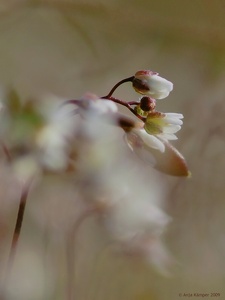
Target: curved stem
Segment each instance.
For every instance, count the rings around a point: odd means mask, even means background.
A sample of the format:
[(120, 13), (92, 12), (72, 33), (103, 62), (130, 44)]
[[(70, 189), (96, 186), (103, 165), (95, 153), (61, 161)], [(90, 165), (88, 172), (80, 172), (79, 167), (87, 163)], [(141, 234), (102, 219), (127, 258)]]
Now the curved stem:
[(124, 83), (128, 82), (132, 82), (134, 78), (134, 76), (133, 76), (126, 78), (118, 82), (111, 90), (106, 96), (102, 97), (103, 98), (107, 98), (111, 97), (114, 92), (118, 87)]
[(145, 122), (146, 120), (146, 118), (139, 115), (131, 106), (131, 105), (135, 105), (137, 103), (139, 104), (139, 102), (130, 102), (123, 101), (114, 97), (103, 96), (102, 98), (101, 96), (101, 99), (105, 99), (110, 100), (121, 105), (126, 107), (136, 116), (142, 121)]

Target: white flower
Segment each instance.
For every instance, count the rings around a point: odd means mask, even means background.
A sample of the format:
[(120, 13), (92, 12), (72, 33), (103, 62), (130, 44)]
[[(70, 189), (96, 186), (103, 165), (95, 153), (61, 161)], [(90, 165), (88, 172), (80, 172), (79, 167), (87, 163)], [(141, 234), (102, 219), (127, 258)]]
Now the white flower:
[(133, 82), (133, 86), (135, 90), (139, 93), (143, 94), (148, 95), (155, 99), (161, 99), (166, 98), (173, 89), (173, 83), (159, 76), (158, 73), (150, 71), (151, 70), (141, 70), (143, 71), (138, 71), (135, 75)]
[(182, 117), (183, 119), (183, 115), (178, 113), (167, 113), (151, 112), (153, 113), (149, 113), (145, 123), (144, 128), (149, 135), (154, 135), (163, 139), (168, 140), (176, 140), (177, 138), (175, 134), (177, 132), (181, 129), (181, 125), (183, 124)]
[(68, 164), (70, 142), (73, 137), (75, 129), (75, 123), (73, 117), (71, 113), (71, 108), (64, 106), (60, 106), (61, 102), (60, 99), (48, 96), (47, 101), (42, 103), (42, 107), (41, 112), (45, 120), (45, 124), (38, 132), (36, 138), (36, 144), (38, 148), (39, 158), (41, 162), (45, 167), (54, 171), (58, 171), (65, 170)]
[(177, 140), (175, 133), (181, 129), (183, 115), (176, 113), (167, 113), (153, 112), (148, 115), (145, 123), (144, 128), (134, 128), (129, 133), (127, 137), (128, 144), (133, 151), (133, 147), (140, 141), (148, 147), (159, 150), (161, 152), (165, 152), (165, 147), (164, 140)]

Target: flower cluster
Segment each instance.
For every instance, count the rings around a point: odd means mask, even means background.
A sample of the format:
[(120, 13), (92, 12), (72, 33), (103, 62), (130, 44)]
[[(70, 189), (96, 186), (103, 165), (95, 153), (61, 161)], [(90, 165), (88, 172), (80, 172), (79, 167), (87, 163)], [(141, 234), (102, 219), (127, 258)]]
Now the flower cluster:
[[(153, 155), (155, 160), (155, 168), (171, 175), (180, 176), (190, 176), (184, 157), (168, 142), (171, 140), (176, 140), (177, 138), (176, 134), (181, 128), (183, 115), (179, 113), (164, 113), (156, 111), (156, 101), (159, 99), (165, 99), (173, 89), (173, 84), (164, 78), (160, 77), (158, 73), (148, 70), (143, 70), (138, 72), (133, 76), (123, 80), (116, 84), (114, 88), (110, 91), (108, 95), (101, 98), (110, 100), (127, 107), (138, 119), (136, 122), (120, 120), (120, 124), (126, 133), (126, 139), (131, 149), (137, 153), (141, 154), (141, 149), (146, 149), (150, 155)], [(111, 96), (117, 87), (126, 82), (131, 82), (135, 91), (143, 95), (138, 101), (126, 102)], [(158, 153), (153, 150), (157, 150), (164, 155), (162, 165), (162, 158), (159, 153)]]
[[(164, 173), (177, 176), (188, 176), (189, 172), (184, 157), (168, 142), (177, 138), (175, 134), (181, 129), (183, 115), (176, 113), (163, 113), (156, 110), (157, 100), (165, 98), (173, 89), (172, 83), (161, 77), (157, 73), (150, 71), (139, 71), (135, 75), (118, 82), (106, 96), (99, 97), (93, 94), (86, 94), (80, 99), (63, 100), (52, 96), (24, 101), (13, 91), (6, 95), (1, 107), (0, 130), (0, 139), (2, 147), (1, 167), (13, 176), (22, 188), (22, 195), (19, 209), (24, 213), (24, 202), (27, 196), (30, 183), (34, 178), (51, 174), (55, 176), (65, 174), (73, 181), (79, 196), (81, 211), (77, 211), (78, 218), (75, 222), (79, 223), (85, 213), (92, 211), (97, 214), (106, 231), (124, 253), (137, 254), (156, 265), (159, 270), (165, 271), (170, 261), (170, 257), (163, 243), (163, 234), (170, 219), (163, 210), (161, 199), (162, 199), (163, 183), (156, 180), (157, 174), (154, 170), (150, 176), (146, 174), (139, 160), (134, 160), (129, 148), (143, 159), (143, 153), (147, 153), (148, 158), (144, 161), (154, 160), (154, 168)], [(139, 100), (128, 102), (113, 96), (114, 92), (121, 84), (131, 82), (135, 91), (143, 95)], [(118, 105), (125, 106), (134, 116), (125, 115), (119, 112)], [(119, 133), (121, 129), (124, 131), (126, 144)], [(15, 228), (16, 236), (19, 228)], [(22, 218), (20, 212), (17, 217)], [(150, 177), (151, 181), (145, 181)]]

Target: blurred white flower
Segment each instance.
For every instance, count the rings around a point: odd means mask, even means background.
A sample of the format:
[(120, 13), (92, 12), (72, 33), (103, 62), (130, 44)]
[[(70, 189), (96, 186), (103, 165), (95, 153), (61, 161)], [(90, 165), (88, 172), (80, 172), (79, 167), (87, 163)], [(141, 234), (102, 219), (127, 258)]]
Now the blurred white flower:
[(115, 113), (119, 110), (117, 106), (113, 101), (105, 99), (101, 99), (97, 96), (93, 94), (88, 93), (83, 96), (77, 103), (79, 107), (79, 112), (81, 116), (85, 116), (94, 118), (94, 117), (110, 113)]
[(35, 176), (39, 175), (41, 171), (40, 166), (34, 155), (30, 154), (31, 155), (26, 155), (21, 157), (16, 160), (12, 166), (12, 171), (15, 176), (21, 183), (26, 184), (35, 174)]
[[(151, 262), (156, 266), (158, 270), (166, 268), (168, 267), (164, 263), (164, 259), (162, 256), (156, 257), (155, 253), (153, 250), (155, 243), (161, 245), (162, 252), (167, 252), (162, 242), (163, 233), (171, 219), (163, 210), (162, 201), (165, 192), (163, 183), (159, 183), (153, 175), (151, 182), (146, 183), (145, 175), (143, 174), (135, 175), (137, 170), (135, 166), (131, 166), (128, 161), (126, 167), (117, 165), (114, 172), (117, 172), (117, 176), (112, 176), (109, 181), (105, 183), (108, 187), (107, 191), (108, 200), (106, 200), (108, 205), (103, 217), (103, 223), (118, 247), (125, 253), (136, 255), (143, 258), (145, 260)], [(158, 266), (154, 261), (158, 259)], [(131, 167), (133, 172), (130, 173)]]
[(134, 88), (138, 93), (148, 95), (155, 99), (161, 99), (166, 98), (173, 89), (173, 83), (159, 76), (158, 73), (148, 70), (144, 70), (136, 72), (133, 82), (133, 86)]
[(38, 132), (36, 139), (36, 144), (38, 148), (39, 158), (41, 162), (45, 167), (54, 171), (58, 171), (66, 169), (68, 165), (69, 155), (69, 143), (72, 139), (75, 131), (75, 126), (74, 117), (71, 113), (71, 108), (60, 106), (61, 102), (58, 98), (54, 98), (55, 101), (47, 101), (46, 106), (44, 103), (42, 109), (45, 116), (45, 124)]
[(114, 113), (118, 111), (118, 108), (116, 104), (110, 100), (102, 99), (97, 99), (95, 100), (90, 102), (91, 106), (90, 109), (95, 111), (96, 113), (101, 114), (110, 113)]
[(107, 217), (107, 223), (114, 237), (119, 241), (132, 247), (132, 245), (136, 247), (136, 240), (140, 241), (145, 239), (146, 237), (151, 236), (157, 237), (161, 235), (166, 225), (168, 224), (169, 218), (155, 202), (151, 200), (151, 195), (145, 198), (145, 191), (141, 192), (139, 199), (136, 194), (133, 198), (131, 194), (135, 191), (127, 189), (127, 193), (123, 194), (118, 197), (117, 201), (113, 202), (111, 208), (108, 212)]

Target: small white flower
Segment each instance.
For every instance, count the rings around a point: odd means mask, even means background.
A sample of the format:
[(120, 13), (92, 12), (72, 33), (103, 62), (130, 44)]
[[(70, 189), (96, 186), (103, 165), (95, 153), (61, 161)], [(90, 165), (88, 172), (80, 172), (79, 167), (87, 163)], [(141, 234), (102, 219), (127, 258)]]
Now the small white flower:
[(150, 71), (151, 70), (141, 70), (143, 71), (138, 71), (135, 75), (133, 82), (133, 86), (135, 90), (139, 93), (143, 94), (148, 95), (155, 99), (161, 99), (166, 98), (173, 89), (173, 83), (159, 76), (158, 73)]
[(183, 119), (183, 115), (178, 113), (166, 113), (152, 112), (154, 113), (149, 113), (145, 123), (144, 128), (146, 132), (157, 137), (168, 140), (176, 140), (177, 138), (175, 134), (177, 132), (181, 129), (181, 125), (183, 124), (182, 117)]
[(128, 144), (132, 149), (139, 143), (137, 142), (141, 140), (142, 143), (148, 147), (159, 150), (161, 152), (165, 152), (165, 145), (163, 140), (177, 140), (175, 133), (181, 129), (183, 115), (176, 113), (167, 113), (153, 112), (148, 115), (145, 123), (144, 128), (134, 128), (129, 132), (127, 138)]

